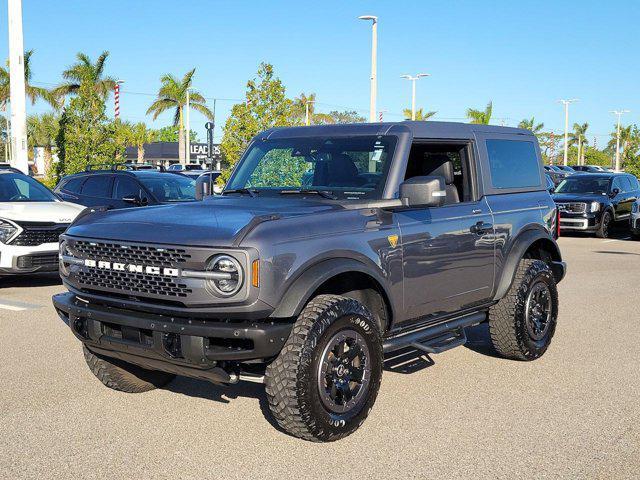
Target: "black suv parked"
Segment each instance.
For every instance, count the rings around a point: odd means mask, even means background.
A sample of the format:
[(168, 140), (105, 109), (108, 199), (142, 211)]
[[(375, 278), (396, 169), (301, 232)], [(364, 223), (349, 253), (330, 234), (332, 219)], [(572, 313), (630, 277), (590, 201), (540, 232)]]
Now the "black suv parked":
[(332, 441), (350, 434), (365, 420), (376, 398), (383, 374), (383, 354), (410, 347), (431, 355), (466, 343), (465, 328), (487, 321), (492, 343), (499, 354), (510, 359), (533, 360), (545, 353), (555, 332), (558, 310), (557, 285), (566, 270), (554, 237), (557, 210), (546, 187), (536, 136), (525, 130), (492, 126), (431, 122), (403, 122), (271, 129), (254, 137), (221, 195), (189, 204), (90, 213), (73, 223), (60, 243), (60, 273), (68, 292), (53, 296), (56, 310), (82, 344), (89, 369), (109, 388), (137, 393), (167, 384), (177, 373), (225, 384), (245, 380), (264, 383), (271, 411), (281, 427), (291, 434), (312, 441)]
[(566, 178), (556, 189), (553, 197), (559, 209), (561, 218), (560, 225), (562, 230), (572, 231), (595, 232), (598, 237), (603, 238), (608, 237), (610, 228), (613, 222), (629, 221), (633, 205), (640, 196), (640, 186), (637, 178), (631, 174), (617, 173), (579, 173)]
[(56, 187), (54, 191), (62, 198), (67, 201), (91, 207), (104, 206), (115, 209), (137, 206), (141, 206), (193, 201), (196, 199), (195, 188), (195, 181), (179, 173), (167, 172), (162, 172), (155, 170), (119, 170), (115, 167), (107, 170), (92, 170), (64, 177)]

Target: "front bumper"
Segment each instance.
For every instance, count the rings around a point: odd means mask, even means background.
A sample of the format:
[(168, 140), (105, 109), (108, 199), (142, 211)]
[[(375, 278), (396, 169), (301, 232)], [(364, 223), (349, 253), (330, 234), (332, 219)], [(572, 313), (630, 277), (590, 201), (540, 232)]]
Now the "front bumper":
[(278, 354), (288, 337), (293, 323), (283, 322), (258, 322), (210, 320), (199, 318), (177, 317), (127, 310), (91, 303), (70, 292), (53, 295), (53, 304), (61, 319), (69, 326), (76, 337), (96, 353), (121, 359), (147, 368), (219, 382), (229, 381), (220, 365), (266, 360)]
[(593, 232), (597, 231), (600, 226), (600, 220), (601, 216), (597, 213), (571, 214), (562, 212), (560, 219), (560, 229), (567, 231), (574, 231)]
[(17, 246), (0, 244), (0, 274), (19, 274), (52, 271), (58, 271), (58, 243), (48, 243), (37, 246)]

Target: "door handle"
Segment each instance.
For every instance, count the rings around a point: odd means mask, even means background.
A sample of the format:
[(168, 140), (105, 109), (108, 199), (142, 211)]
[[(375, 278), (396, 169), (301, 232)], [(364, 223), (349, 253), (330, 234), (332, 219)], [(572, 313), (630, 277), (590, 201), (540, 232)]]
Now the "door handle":
[(481, 235), (493, 229), (493, 225), (490, 223), (480, 221), (470, 227), (470, 232), (476, 234)]

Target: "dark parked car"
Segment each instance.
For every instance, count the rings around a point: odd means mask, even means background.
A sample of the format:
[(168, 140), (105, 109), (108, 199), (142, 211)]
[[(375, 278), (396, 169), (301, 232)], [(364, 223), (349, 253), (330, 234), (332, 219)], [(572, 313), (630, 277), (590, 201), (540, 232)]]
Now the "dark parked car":
[(314, 441), (333, 441), (351, 434), (363, 423), (375, 401), (383, 373), (384, 353), (410, 348), (433, 355), (466, 343), (465, 327), (487, 322), (491, 343), (502, 357), (533, 361), (545, 353), (555, 332), (558, 312), (558, 284), (566, 270), (555, 237), (557, 215), (555, 204), (547, 191), (537, 140), (530, 131), (496, 126), (430, 122), (402, 122), (282, 128), (259, 133), (250, 143), (221, 195), (188, 204), (89, 213), (73, 223), (62, 238), (60, 272), (67, 291), (52, 298), (58, 314), (82, 343), (87, 365), (108, 388), (137, 393), (167, 384), (177, 373), (228, 385), (243, 380), (264, 383), (269, 406), (279, 426), (292, 435)]
[(554, 193), (556, 186), (556, 185), (551, 177), (548, 173), (545, 173), (545, 178), (547, 190), (550, 192), (548, 193)]
[(636, 177), (630, 174), (620, 173), (602, 173), (578, 173), (567, 178), (557, 187), (553, 196), (560, 212), (561, 218), (560, 226), (562, 230), (573, 231), (591, 232), (602, 238), (608, 237), (610, 228), (614, 222), (628, 222), (630, 217), (633, 205), (640, 196), (640, 186)]
[(555, 185), (557, 185), (568, 176), (570, 175), (569, 173), (564, 171), (558, 167), (554, 166), (546, 165), (544, 167), (545, 172), (550, 176), (553, 181)]
[(595, 173), (609, 173), (609, 170), (604, 168), (600, 166), (586, 165), (579, 165), (575, 166), (571, 166), (576, 172)]
[(67, 176), (62, 179), (54, 190), (61, 198), (67, 201), (91, 207), (104, 206), (117, 209), (137, 206), (156, 205), (170, 203), (195, 201), (195, 181), (179, 173), (167, 172), (162, 172), (155, 170), (124, 170), (111, 169), (107, 170), (93, 170)]
[(555, 167), (558, 169), (562, 170), (564, 172), (571, 174), (576, 173), (576, 171), (572, 166), (564, 165), (556, 165)]

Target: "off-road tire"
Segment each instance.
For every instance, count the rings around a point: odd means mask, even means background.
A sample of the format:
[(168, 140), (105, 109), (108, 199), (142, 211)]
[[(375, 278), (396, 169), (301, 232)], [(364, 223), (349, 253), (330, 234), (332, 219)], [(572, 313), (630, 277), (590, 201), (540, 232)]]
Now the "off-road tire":
[[(300, 314), (285, 345), (277, 358), (267, 367), (265, 376), (266, 392), (271, 412), (281, 428), (291, 435), (310, 441), (323, 442), (335, 441), (352, 433), (361, 425), (368, 415), (376, 399), (381, 381), (383, 362), (382, 342), (379, 327), (369, 310), (356, 300), (336, 295), (320, 295), (311, 300)], [(357, 332), (364, 340), (368, 349), (371, 367), (367, 390), (359, 401), (350, 411), (338, 414), (327, 409), (323, 403), (318, 383), (319, 369), (324, 349), (338, 332), (350, 330)]]
[[(489, 310), (489, 330), (492, 343), (496, 351), (505, 358), (528, 361), (536, 359), (543, 355), (547, 349), (554, 334), (557, 322), (558, 308), (558, 296), (556, 283), (551, 269), (548, 264), (540, 260), (530, 259), (521, 259), (511, 286), (506, 295), (495, 305)], [(543, 282), (548, 289), (551, 301), (551, 312), (549, 324), (545, 334), (539, 341), (532, 338), (528, 331), (526, 324), (526, 300), (530, 290), (539, 282)]]
[(603, 213), (601, 221), (600, 226), (596, 232), (596, 236), (599, 238), (608, 238), (610, 233), (611, 225), (613, 222), (613, 217), (610, 211), (608, 209)]
[(158, 371), (148, 370), (138, 366), (117, 359), (109, 358), (91, 352), (87, 347), (83, 345), (83, 351), (86, 362), (93, 374), (106, 386), (112, 389), (129, 393), (140, 393), (152, 390), (164, 386), (176, 376), (172, 374)]

